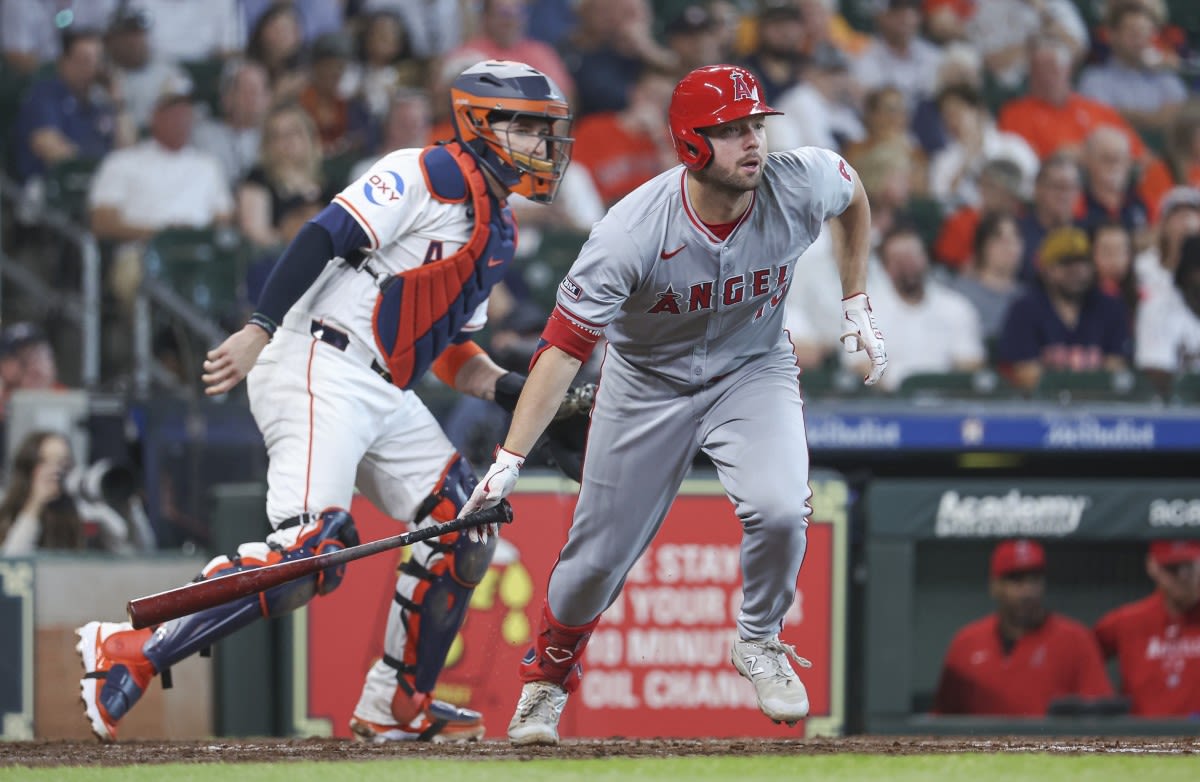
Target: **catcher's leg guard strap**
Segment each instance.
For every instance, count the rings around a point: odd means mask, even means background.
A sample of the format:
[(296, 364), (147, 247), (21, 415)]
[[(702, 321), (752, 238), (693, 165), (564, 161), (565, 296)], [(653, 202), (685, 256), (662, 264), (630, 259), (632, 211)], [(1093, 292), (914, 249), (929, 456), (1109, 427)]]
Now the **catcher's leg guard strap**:
[(560, 685), (566, 692), (572, 692), (578, 688), (582, 674), (581, 658), (592, 632), (598, 623), (599, 617), (582, 626), (571, 627), (560, 624), (552, 615), (548, 605), (544, 605), (538, 633), (534, 640), (534, 646), (529, 649), (522, 662), (520, 675), (523, 682), (548, 681)]
[[(345, 569), (343, 565), (324, 570), (312, 576), (285, 583), (266, 591), (165, 623), (156, 628), (143, 647), (143, 652), (159, 672), (261, 617), (282, 615), (302, 606), (318, 594), (328, 594), (340, 584)], [(358, 537), (350, 513), (332, 507), (298, 526), (284, 523), (262, 543), (243, 544), (233, 558), (219, 556), (208, 564), (197, 580), (219, 577), (245, 570), (316, 555), (358, 544)]]

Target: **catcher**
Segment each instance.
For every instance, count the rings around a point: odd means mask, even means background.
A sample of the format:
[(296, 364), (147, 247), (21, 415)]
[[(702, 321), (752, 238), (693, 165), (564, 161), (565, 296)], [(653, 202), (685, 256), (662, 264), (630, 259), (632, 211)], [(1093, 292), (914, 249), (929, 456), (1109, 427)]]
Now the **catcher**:
[[(525, 377), (501, 369), (470, 337), (485, 324), (488, 295), (512, 258), (518, 231), (506, 199), (513, 192), (546, 203), (553, 200), (571, 154), (570, 114), (563, 95), (547, 76), (522, 63), (487, 60), (464, 71), (451, 87), (455, 140), (430, 147), (395, 151), (385, 156), (304, 227), (276, 264), (250, 322), (207, 355), (203, 378), (210, 395), (225, 394), (246, 377), (251, 408), (269, 455), (267, 511), (273, 530), (264, 542), (244, 543), (233, 556), (214, 558), (198, 577), (205, 579), (357, 545), (358, 537), (348, 509), (355, 487), (385, 513), (418, 527), (456, 517), (478, 481), (412, 388), (429, 370), (458, 391), (513, 406)], [(430, 697), (475, 588), (491, 563), (496, 539), (450, 533), (415, 545), (395, 584), (382, 654), (368, 672), (349, 727), (357, 738), (371, 742), (474, 740), (485, 734), (480, 714)], [(118, 723), (158, 674), (169, 687), (170, 666), (263, 616), (279, 616), (337, 588), (345, 572), (340, 568), (137, 632), (126, 623), (91, 622), (78, 629), (84, 709), (92, 730), (101, 740), (115, 740)], [(559, 430), (580, 433), (581, 402), (574, 394)], [(578, 478), (580, 459), (555, 446), (565, 469)]]

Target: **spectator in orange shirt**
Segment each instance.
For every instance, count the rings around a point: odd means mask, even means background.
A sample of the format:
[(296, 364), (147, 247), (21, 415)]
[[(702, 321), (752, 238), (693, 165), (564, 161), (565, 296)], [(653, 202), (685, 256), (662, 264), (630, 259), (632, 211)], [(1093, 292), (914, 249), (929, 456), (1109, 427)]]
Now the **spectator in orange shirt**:
[(1171, 188), (1178, 185), (1200, 188), (1200, 99), (1186, 102), (1167, 127), (1164, 136), (1164, 157), (1155, 159), (1146, 166), (1139, 187), (1139, 192), (1143, 200), (1151, 209), (1151, 221), (1156, 224), (1159, 220), (1158, 205)]
[(358, 100), (351, 100), (341, 94), (340, 86), (353, 57), (353, 46), (351, 41), (339, 32), (321, 35), (313, 44), (311, 72), (308, 83), (299, 93), (298, 102), (314, 121), (325, 157), (330, 157), (349, 152), (362, 152), (368, 144), (369, 116), (366, 104)]
[(975, 235), (982, 215), (992, 213), (1016, 218), (1021, 211), (1023, 174), (1018, 165), (1009, 159), (1001, 158), (987, 162), (979, 173), (978, 184), (980, 202), (978, 206), (966, 205), (957, 210), (944, 221), (934, 246), (935, 255), (940, 263), (955, 269), (963, 269), (969, 262), (976, 244)]
[(573, 161), (576, 167), (582, 166), (588, 170), (605, 205), (610, 206), (640, 185), (675, 164), (675, 152), (662, 128), (664, 108), (669, 102), (677, 79), (665, 72), (647, 69), (640, 76), (631, 90), (629, 105), (622, 111), (591, 114), (582, 118), (575, 127)]
[(1010, 101), (1003, 106), (999, 114), (998, 129), (1023, 136), (1042, 160), (1060, 150), (1076, 153), (1090, 132), (1100, 126), (1109, 125), (1120, 129), (1127, 137), (1135, 159), (1141, 159), (1147, 152), (1140, 138), (1116, 110), (1074, 92), (1071, 86), (1071, 51), (1065, 44), (1056, 38), (1038, 37), (1031, 42), (1029, 92), (1027, 96)]
[(990, 593), (996, 604), (996, 612), (963, 627), (952, 640), (945, 658), (934, 705), (934, 713), (1038, 717), (1046, 715), (1052, 702), (1070, 697), (1099, 698), (1113, 695), (1096, 641), (1085, 626), (1065, 616), (1045, 609), (1045, 552), (1037, 541), (1023, 539), (1002, 542), (994, 549), (990, 566)]
[(1120, 670), (1121, 692), (1131, 699), (1131, 714), (1146, 717), (1200, 717), (1200, 540), (1164, 540), (1151, 543), (1146, 562), (1147, 573), (1156, 586), (1155, 592), (1144, 599), (1119, 607), (1101, 618), (1095, 627), (1095, 635), (1105, 656), (1117, 658)]

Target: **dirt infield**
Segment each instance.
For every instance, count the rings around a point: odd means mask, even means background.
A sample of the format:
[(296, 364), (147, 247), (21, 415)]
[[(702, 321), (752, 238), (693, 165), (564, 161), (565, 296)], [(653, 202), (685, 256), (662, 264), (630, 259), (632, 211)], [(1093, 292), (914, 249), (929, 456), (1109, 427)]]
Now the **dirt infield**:
[(1009, 738), (961, 739), (861, 736), (838, 739), (766, 740), (715, 739), (711, 740), (591, 740), (567, 741), (555, 747), (518, 748), (500, 740), (461, 745), (416, 744), (370, 745), (339, 739), (262, 739), (171, 742), (131, 742), (106, 745), (82, 742), (26, 742), (0, 743), (0, 767), (109, 766), (170, 763), (232, 763), (301, 760), (339, 761), (404, 758), (483, 760), (497, 759), (720, 756), (759, 755), (823, 755), (845, 753), (900, 755), (962, 753), (1042, 752), (1060, 754), (1122, 753), (1200, 755), (1200, 738)]

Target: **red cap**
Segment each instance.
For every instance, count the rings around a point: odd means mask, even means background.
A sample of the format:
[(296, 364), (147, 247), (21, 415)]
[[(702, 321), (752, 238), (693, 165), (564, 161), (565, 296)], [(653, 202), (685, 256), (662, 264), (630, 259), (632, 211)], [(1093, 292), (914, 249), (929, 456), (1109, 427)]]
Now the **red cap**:
[(1015, 572), (1041, 570), (1045, 569), (1045, 553), (1043, 548), (1038, 542), (1028, 539), (1018, 539), (1003, 542), (997, 545), (992, 554), (990, 569), (992, 578), (999, 578)]
[(1159, 565), (1170, 565), (1200, 560), (1200, 541), (1194, 540), (1159, 540), (1151, 543), (1149, 552), (1152, 559)]

